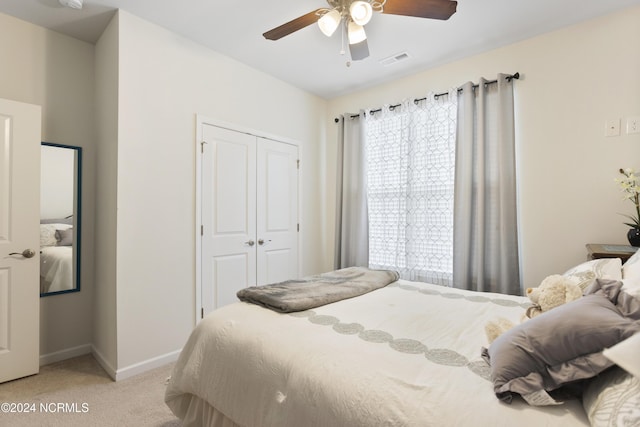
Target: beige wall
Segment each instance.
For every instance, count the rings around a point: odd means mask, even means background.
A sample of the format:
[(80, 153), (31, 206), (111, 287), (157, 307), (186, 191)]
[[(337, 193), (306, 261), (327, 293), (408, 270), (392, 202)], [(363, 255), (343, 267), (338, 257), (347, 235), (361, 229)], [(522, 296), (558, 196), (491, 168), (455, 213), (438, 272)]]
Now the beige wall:
[[(525, 286), (536, 286), (547, 275), (561, 272), (586, 259), (585, 244), (592, 242), (626, 244), (626, 228), (618, 212), (631, 213), (632, 204), (622, 201), (614, 180), (620, 167), (640, 168), (640, 134), (604, 137), (605, 120), (640, 115), (640, 50), (636, 47), (640, 36), (640, 6), (550, 33), (434, 69), (385, 85), (329, 101), (327, 125), (328, 131), (328, 189), (334, 186), (336, 126), (332, 118), (344, 112), (356, 112), (361, 108), (377, 107), (407, 98), (420, 97), (431, 91), (438, 92), (484, 76), (490, 78), (501, 72), (507, 73), (520, 72), (522, 79), (516, 82), (516, 117), (519, 187), (521, 264)], [(333, 195), (329, 194), (327, 206), (333, 206)]]
[(195, 311), (195, 148), (196, 114), (300, 142), (301, 164), (301, 274), (309, 274), (324, 271), (321, 229), (320, 171), (316, 160), (322, 151), (323, 126), (326, 102), (132, 15), (121, 11), (118, 16), (118, 89), (117, 206), (107, 206), (107, 212), (117, 212), (116, 251), (116, 301), (108, 300), (109, 309), (117, 314), (117, 377), (124, 377), (134, 373), (140, 364), (154, 360), (159, 363), (174, 356), (184, 343), (194, 325)]
[(117, 368), (117, 345), (116, 264), (117, 242), (116, 238), (118, 126), (118, 44), (118, 19), (112, 19), (96, 45), (95, 61), (96, 75), (95, 89), (96, 97), (96, 179), (96, 240), (95, 251), (97, 263), (95, 269), (95, 297), (93, 338), (94, 354), (113, 378)]
[(42, 140), (52, 142), (83, 147), (83, 197), (81, 292), (41, 298), (40, 319), (40, 359), (46, 362), (89, 351), (92, 337), (93, 275), (93, 252), (94, 180), (93, 167), (95, 163), (93, 101), (94, 70), (93, 65), (94, 46), (33, 25), (0, 13), (0, 57), (2, 61), (0, 68), (0, 97), (42, 106)]

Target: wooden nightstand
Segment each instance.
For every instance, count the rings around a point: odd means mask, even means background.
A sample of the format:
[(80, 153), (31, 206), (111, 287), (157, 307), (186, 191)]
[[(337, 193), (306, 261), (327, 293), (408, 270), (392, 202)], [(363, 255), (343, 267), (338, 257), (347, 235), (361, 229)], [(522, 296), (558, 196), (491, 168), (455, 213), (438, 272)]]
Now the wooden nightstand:
[(605, 244), (595, 244), (591, 243), (586, 245), (589, 260), (603, 258), (621, 258), (623, 263), (635, 253), (639, 249), (636, 247), (627, 245)]

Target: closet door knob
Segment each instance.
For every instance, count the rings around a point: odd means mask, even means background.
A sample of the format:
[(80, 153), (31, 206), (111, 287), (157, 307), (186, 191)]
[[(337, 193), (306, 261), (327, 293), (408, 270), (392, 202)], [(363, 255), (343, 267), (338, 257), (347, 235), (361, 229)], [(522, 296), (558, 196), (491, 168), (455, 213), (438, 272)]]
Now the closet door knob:
[(267, 240), (265, 243), (265, 240), (261, 239), (259, 239), (258, 242), (259, 245), (265, 245), (272, 241), (271, 240)]
[(245, 245), (247, 245), (251, 247), (254, 246), (255, 242), (252, 240), (248, 240), (250, 241), (245, 242)]

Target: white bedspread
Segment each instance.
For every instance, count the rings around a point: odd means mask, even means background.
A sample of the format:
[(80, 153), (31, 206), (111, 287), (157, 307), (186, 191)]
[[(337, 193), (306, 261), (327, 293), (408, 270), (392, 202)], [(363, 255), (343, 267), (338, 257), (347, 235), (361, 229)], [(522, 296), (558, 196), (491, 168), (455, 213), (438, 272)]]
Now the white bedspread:
[(589, 424), (579, 401), (571, 401), (557, 407), (531, 407), (519, 399), (510, 405), (499, 401), (488, 378), (488, 368), (480, 356), (480, 348), (487, 345), (484, 328), (486, 322), (500, 316), (519, 322), (528, 298), (456, 290), (440, 286), (402, 281), (359, 297), (298, 313), (282, 314), (247, 303), (232, 304), (215, 311), (200, 323), (183, 349), (166, 392), (166, 402), (178, 417), (183, 417), (192, 394), (198, 396), (240, 425), (248, 427), (379, 426), (580, 426)]
[(45, 285), (46, 289), (40, 289), (44, 292), (54, 292), (72, 289), (74, 284), (73, 276), (74, 272), (73, 265), (73, 250), (72, 246), (48, 246), (41, 248), (40, 263), (40, 275)]

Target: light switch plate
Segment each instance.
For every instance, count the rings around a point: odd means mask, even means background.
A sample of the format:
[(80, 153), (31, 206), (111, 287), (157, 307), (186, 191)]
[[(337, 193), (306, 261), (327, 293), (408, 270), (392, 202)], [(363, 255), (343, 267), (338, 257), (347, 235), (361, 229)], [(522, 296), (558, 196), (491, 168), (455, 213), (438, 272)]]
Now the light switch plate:
[(620, 119), (610, 119), (605, 122), (605, 136), (619, 136), (620, 134)]

